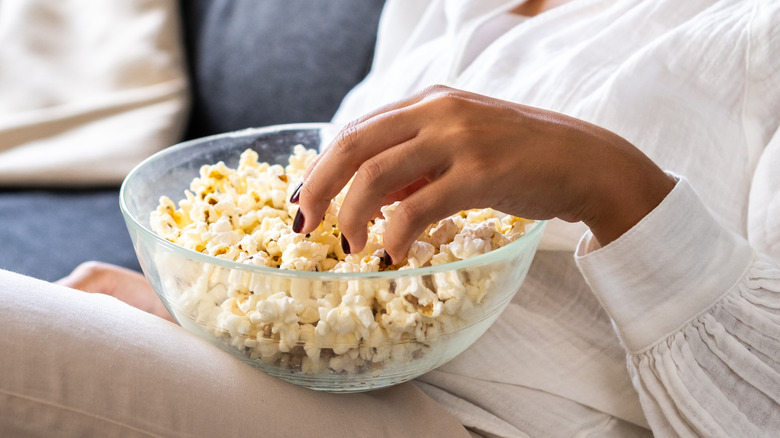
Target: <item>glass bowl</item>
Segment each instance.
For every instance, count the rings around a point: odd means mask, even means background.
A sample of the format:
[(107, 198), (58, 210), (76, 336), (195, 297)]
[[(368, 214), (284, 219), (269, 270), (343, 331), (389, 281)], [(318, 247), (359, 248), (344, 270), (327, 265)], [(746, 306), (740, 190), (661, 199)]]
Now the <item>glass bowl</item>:
[[(329, 123), (283, 125), (233, 132), (185, 142), (162, 151), (142, 162), (127, 176), (120, 190), (120, 206), (142, 269), (168, 310), (182, 327), (249, 364), (273, 376), (311, 389), (332, 392), (355, 392), (380, 388), (410, 380), (451, 360), (477, 340), (499, 316), (523, 282), (542, 234), (544, 221), (528, 225), (525, 235), (505, 246), (479, 256), (437, 266), (372, 273), (302, 272), (251, 265), (218, 258), (179, 246), (155, 234), (150, 227), (150, 213), (157, 208), (161, 195), (180, 200), (202, 165), (223, 162), (234, 169), (242, 152), (249, 147), (258, 153), (260, 161), (285, 165), (295, 144), (322, 151), (339, 130)], [(363, 301), (382, 300), (395, 310), (355, 315), (355, 327), (324, 330), (316, 315), (298, 315), (288, 308), (285, 323), (268, 324), (257, 318), (257, 311), (276, 311), (260, 304), (271, 295), (295, 308), (294, 299), (361, 297)], [(423, 288), (436, 295), (438, 312), (431, 303), (422, 303), (406, 291)]]

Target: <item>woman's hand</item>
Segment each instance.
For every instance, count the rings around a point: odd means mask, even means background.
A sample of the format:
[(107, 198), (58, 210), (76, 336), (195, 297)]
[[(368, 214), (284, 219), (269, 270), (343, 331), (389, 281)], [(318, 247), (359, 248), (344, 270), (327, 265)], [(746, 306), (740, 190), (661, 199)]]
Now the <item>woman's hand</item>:
[(175, 322), (150, 284), (143, 275), (137, 272), (117, 266), (101, 262), (91, 261), (77, 266), (71, 274), (64, 278), (57, 281), (57, 284), (91, 293), (100, 293), (112, 296), (132, 306), (170, 321)]
[(354, 175), (354, 180), (344, 200), (339, 216), (339, 226), (353, 252), (362, 250), (367, 238), (366, 225), (382, 205), (395, 200), (401, 201), (387, 227), (384, 247), (393, 260), (402, 260), (414, 239), (431, 223), (461, 210), (490, 207), (506, 213), (531, 219), (548, 219), (557, 217), (570, 222), (583, 221), (603, 246), (609, 243), (635, 224), (658, 204), (674, 186), (674, 181), (630, 143), (617, 135), (591, 124), (556, 113), (436, 85), (412, 97), (384, 107), (349, 124), (308, 169), (299, 196), (300, 212), (299, 232), (306, 233), (315, 229), (330, 201)]

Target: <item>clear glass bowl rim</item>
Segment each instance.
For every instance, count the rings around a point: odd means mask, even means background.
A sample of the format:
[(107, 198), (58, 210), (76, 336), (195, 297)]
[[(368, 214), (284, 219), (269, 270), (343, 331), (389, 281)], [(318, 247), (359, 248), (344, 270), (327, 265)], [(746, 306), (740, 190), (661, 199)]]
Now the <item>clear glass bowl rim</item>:
[[(516, 240), (505, 246), (471, 258), (435, 266), (391, 271), (346, 273), (299, 271), (252, 265), (220, 258), (188, 249), (165, 239), (158, 235), (141, 223), (128, 209), (126, 198), (133, 195), (129, 193), (129, 181), (144, 167), (155, 161), (184, 149), (197, 146), (215, 140), (232, 137), (254, 136), (288, 130), (308, 130), (326, 128), (336, 128), (334, 124), (324, 122), (322, 123), (302, 123), (282, 124), (256, 128), (250, 128), (203, 137), (182, 142), (164, 149), (148, 157), (132, 169), (125, 178), (120, 188), (119, 198), (121, 211), (127, 224), (138, 232), (142, 239), (150, 239), (159, 245), (183, 257), (233, 270), (259, 274), (310, 280), (335, 281), (389, 279), (423, 276), (446, 272), (457, 271), (478, 266), (491, 264), (510, 258), (530, 241), (534, 241), (537, 234), (542, 233), (547, 221), (536, 220), (532, 229)], [(182, 187), (183, 194), (187, 187)]]

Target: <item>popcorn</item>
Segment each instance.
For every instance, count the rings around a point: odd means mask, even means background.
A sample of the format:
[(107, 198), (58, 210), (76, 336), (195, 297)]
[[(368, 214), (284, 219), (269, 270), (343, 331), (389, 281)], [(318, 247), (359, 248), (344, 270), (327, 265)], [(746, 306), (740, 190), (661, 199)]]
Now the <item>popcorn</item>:
[(180, 295), (171, 297), (176, 307), (228, 344), (254, 359), (306, 374), (376, 372), (387, 366), (421, 358), (446, 334), (462, 326), (487, 300), (498, 274), (482, 268), (440, 272), (419, 276), (409, 270), (446, 264), (483, 254), (519, 238), (532, 222), (488, 209), (464, 211), (430, 225), (412, 244), (405, 259), (390, 267), (384, 264), (383, 234), (399, 203), (382, 206), (380, 216), (369, 223), (366, 247), (358, 254), (345, 254), (341, 248), (337, 217), (346, 189), (333, 198), (318, 228), (305, 236), (291, 231), (297, 207), (287, 201), (303, 177), (304, 171), (316, 157), (316, 152), (297, 145), (286, 166), (258, 162), (258, 154), (250, 149), (242, 153), (234, 170), (221, 162), (203, 166), (178, 204), (163, 196), (149, 218), (154, 233), (188, 249), (248, 265), (309, 272), (369, 273), (393, 270), (398, 276), (354, 279), (338, 282), (271, 275), (255, 271), (224, 268), (194, 261), (181, 267), (180, 261), (157, 260), (171, 265), (171, 277), (163, 280)]
[(435, 247), (429, 243), (421, 241), (415, 241), (408, 252), (407, 259), (408, 266), (411, 268), (417, 268), (429, 265), (429, 262), (435, 253)]

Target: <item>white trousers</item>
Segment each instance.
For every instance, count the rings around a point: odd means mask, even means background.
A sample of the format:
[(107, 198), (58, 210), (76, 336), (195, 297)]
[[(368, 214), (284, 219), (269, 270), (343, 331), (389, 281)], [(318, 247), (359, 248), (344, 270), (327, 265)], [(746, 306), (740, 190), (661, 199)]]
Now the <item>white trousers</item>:
[(316, 392), (269, 377), (186, 332), (176, 325), (131, 307), (109, 296), (83, 293), (6, 271), (0, 270), (0, 437), (141, 436), (168, 437), (301, 437), (354, 436), (469, 437), (469, 433), (456, 419), (411, 383), (372, 392), (340, 395)]

